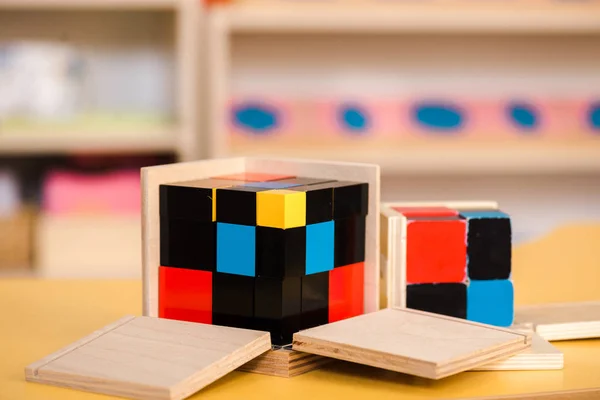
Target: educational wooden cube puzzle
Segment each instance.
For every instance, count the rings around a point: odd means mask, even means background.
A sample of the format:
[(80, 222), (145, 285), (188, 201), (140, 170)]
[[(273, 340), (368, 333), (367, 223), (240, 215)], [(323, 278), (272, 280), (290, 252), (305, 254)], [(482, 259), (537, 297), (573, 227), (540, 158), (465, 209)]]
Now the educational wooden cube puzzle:
[(384, 204), (381, 209), (382, 217), (383, 254), (386, 261), (389, 300), (393, 305), (432, 312), (498, 326), (511, 326), (514, 314), (514, 297), (511, 276), (511, 224), (510, 217), (498, 209), (496, 202), (451, 203), (424, 203)]
[[(297, 331), (362, 314), (365, 310), (365, 283), (375, 263), (367, 259), (366, 240), (370, 203), (370, 180), (346, 180), (319, 176), (318, 169), (309, 168), (311, 174), (265, 172), (279, 169), (244, 168), (241, 172), (218, 173), (218, 169), (210, 169), (199, 178), (186, 179), (186, 174), (177, 175), (174, 180), (161, 179), (158, 188), (158, 227), (158, 258), (156, 266), (145, 265), (146, 270), (158, 268), (153, 312), (159, 317), (203, 323), (269, 331), (274, 345), (286, 345), (292, 343), (292, 335)], [(150, 289), (145, 287), (146, 298), (150, 298)]]

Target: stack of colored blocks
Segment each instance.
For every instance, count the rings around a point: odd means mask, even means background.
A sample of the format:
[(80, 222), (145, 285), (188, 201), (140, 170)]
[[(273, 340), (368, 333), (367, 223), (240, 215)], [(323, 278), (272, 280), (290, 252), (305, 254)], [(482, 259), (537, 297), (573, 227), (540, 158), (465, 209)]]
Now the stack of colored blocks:
[(456, 210), (444, 207), (392, 207), (406, 218), (406, 307), (442, 314), (498, 326), (509, 326), (513, 323), (514, 309), (513, 286), (511, 280), (511, 223), (508, 215), (497, 210), (481, 211)]
[(362, 314), (364, 297), (365, 226), (368, 206), (368, 183), (346, 182), (324, 179), (257, 173), (243, 173), (200, 180), (160, 185), (160, 236), (159, 317), (266, 331), (271, 332), (272, 344), (283, 345), (291, 343), (293, 332)]

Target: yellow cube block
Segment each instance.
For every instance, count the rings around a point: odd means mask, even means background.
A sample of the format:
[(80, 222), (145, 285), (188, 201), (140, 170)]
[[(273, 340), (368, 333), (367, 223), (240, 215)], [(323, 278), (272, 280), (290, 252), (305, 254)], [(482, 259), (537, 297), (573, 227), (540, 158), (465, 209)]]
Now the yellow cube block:
[(257, 225), (260, 226), (284, 229), (305, 226), (306, 224), (306, 193), (297, 191), (285, 190), (269, 190), (257, 193)]

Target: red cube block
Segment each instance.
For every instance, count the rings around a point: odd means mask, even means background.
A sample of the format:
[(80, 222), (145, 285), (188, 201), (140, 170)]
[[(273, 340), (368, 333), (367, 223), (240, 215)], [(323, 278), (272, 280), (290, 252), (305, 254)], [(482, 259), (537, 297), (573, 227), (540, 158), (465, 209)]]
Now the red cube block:
[(453, 216), (457, 216), (459, 212), (450, 208), (444, 207), (436, 207), (432, 206), (430, 207), (392, 207), (392, 209), (403, 214), (406, 218), (417, 217), (432, 217)]
[(407, 284), (442, 283), (459, 283), (465, 281), (466, 275), (467, 254), (466, 249), (466, 221), (457, 217), (421, 217), (407, 220), (406, 269), (406, 276)]
[(363, 314), (364, 310), (364, 262), (357, 263), (335, 268), (329, 272), (329, 323), (334, 322)]
[(196, 270), (161, 266), (159, 269), (159, 317), (163, 318), (194, 322), (212, 324), (212, 272), (208, 271)]

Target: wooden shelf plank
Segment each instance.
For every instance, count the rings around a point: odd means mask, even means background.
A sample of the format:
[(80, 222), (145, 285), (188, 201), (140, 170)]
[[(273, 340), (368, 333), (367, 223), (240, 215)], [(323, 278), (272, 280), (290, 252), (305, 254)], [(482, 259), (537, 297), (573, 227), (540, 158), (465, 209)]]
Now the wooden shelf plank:
[(137, 9), (176, 9), (180, 0), (0, 0), (0, 9), (13, 9), (17, 10), (40, 9), (112, 9), (116, 10)]
[(147, 134), (125, 131), (120, 134), (116, 131), (106, 135), (75, 132), (69, 132), (30, 134), (18, 136), (14, 135), (0, 135), (0, 154), (33, 154), (96, 153), (138, 153), (171, 152), (177, 151), (176, 133), (172, 131), (167, 131), (160, 133)]
[(510, 2), (490, 2), (440, 1), (416, 2), (379, 3), (359, 1), (341, 4), (336, 2), (323, 4), (307, 3), (293, 4), (268, 1), (245, 1), (232, 5), (216, 7), (213, 16), (232, 32), (238, 33), (269, 32), (320, 32), (327, 33), (350, 32), (373, 33), (433, 32), (480, 33), (543, 33), (554, 34), (577, 33), (581, 34), (600, 33), (600, 2), (596, 0), (574, 3), (563, 3), (547, 0)]
[(342, 143), (335, 145), (316, 146), (278, 143), (254, 142), (231, 143), (228, 155), (235, 156), (265, 156), (294, 157), (371, 163), (380, 164), (383, 174), (485, 174), (596, 173), (600, 172), (600, 140), (588, 139), (564, 143), (550, 143), (522, 140), (515, 140), (507, 142), (473, 142), (461, 139), (450, 142), (438, 143), (434, 141), (424, 141), (410, 142), (405, 145), (397, 143), (384, 146), (358, 141), (349, 145)]

